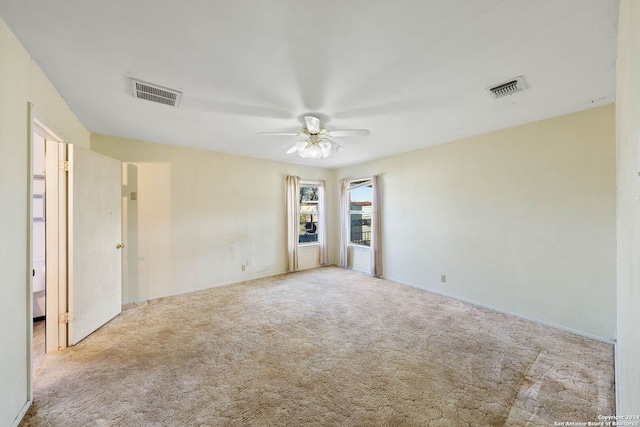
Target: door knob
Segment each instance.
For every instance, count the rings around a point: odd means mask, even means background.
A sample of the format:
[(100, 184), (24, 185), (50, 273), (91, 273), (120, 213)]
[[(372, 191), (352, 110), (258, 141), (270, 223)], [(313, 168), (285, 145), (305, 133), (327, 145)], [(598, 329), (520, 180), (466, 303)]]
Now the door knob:
[(120, 243), (115, 246), (117, 247), (115, 248), (120, 249), (125, 247), (125, 244)]

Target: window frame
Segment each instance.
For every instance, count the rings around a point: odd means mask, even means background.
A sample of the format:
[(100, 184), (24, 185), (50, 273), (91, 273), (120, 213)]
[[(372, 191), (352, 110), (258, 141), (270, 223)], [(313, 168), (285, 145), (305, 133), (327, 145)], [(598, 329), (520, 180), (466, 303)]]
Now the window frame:
[[(362, 215), (363, 211), (355, 211), (351, 209), (351, 191), (364, 187), (371, 187), (373, 183), (373, 178), (364, 178), (362, 179), (357, 179), (349, 181), (349, 187), (347, 191), (347, 202), (349, 206), (348, 213), (348, 237), (347, 246), (361, 249), (365, 249), (370, 250), (372, 245), (367, 245), (359, 243), (354, 243), (352, 239), (352, 214), (358, 214)], [(369, 212), (372, 221), (372, 212)], [(373, 204), (373, 199), (369, 201)], [(371, 241), (371, 236), (369, 239), (369, 244)], [(371, 228), (371, 225), (368, 226)]]
[[(302, 215), (311, 215), (312, 224), (315, 223), (316, 227), (315, 233), (316, 241), (304, 242), (299, 241), (301, 236), (299, 228), (298, 233), (298, 245), (303, 246), (311, 246), (320, 245), (320, 212), (321, 210), (320, 205), (322, 201), (321, 198), (321, 181), (305, 180), (300, 179), (300, 208), (298, 212), (298, 224), (301, 224)], [(302, 200), (302, 188), (310, 187), (317, 188), (318, 199), (316, 203), (316, 211), (311, 213), (307, 212), (302, 212), (303, 201)], [(314, 223), (313, 219), (314, 214), (317, 218)]]

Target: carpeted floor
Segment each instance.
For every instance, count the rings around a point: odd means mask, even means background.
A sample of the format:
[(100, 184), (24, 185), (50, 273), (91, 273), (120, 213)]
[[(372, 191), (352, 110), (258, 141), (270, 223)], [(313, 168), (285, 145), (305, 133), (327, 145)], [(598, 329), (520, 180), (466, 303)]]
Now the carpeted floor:
[(73, 348), (47, 356), (34, 376), (35, 401), (21, 426), (544, 426), (565, 421), (586, 422), (615, 413), (612, 346), (381, 279), (331, 266), (131, 305), (122, 314)]
[(34, 321), (33, 326), (32, 356), (33, 360), (33, 371), (36, 373), (43, 362), (45, 358), (45, 320), (40, 320), (38, 321)]

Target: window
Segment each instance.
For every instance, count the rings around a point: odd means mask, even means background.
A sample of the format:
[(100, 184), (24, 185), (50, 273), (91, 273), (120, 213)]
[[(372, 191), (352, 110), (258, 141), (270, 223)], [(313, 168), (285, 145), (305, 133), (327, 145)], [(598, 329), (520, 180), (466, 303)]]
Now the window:
[(371, 180), (365, 180), (361, 181), (354, 181), (349, 184), (349, 243), (356, 245), (370, 246), (371, 240), (372, 204), (372, 185)]
[(298, 242), (301, 244), (318, 242), (318, 228), (320, 207), (319, 206), (319, 200), (320, 186), (307, 182), (301, 182), (300, 189), (300, 203), (299, 226), (299, 237)]

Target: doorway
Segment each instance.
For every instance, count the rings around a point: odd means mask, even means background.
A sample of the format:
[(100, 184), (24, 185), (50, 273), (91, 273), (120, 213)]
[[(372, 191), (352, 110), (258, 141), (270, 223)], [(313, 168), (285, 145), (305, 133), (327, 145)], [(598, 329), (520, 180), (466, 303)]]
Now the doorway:
[[(118, 314), (121, 310), (122, 226), (121, 204), (122, 190), (122, 166), (120, 161), (94, 152), (88, 149), (67, 144), (33, 116), (31, 151), (32, 189), (31, 249), (33, 318), (36, 324), (44, 318), (44, 347), (47, 354), (77, 343)], [(37, 357), (36, 350), (32, 347), (33, 355)]]
[(44, 360), (44, 356), (46, 351), (45, 336), (46, 308), (46, 220), (45, 207), (46, 203), (45, 180), (45, 138), (42, 131), (38, 128), (38, 132), (34, 131), (32, 137), (32, 223), (31, 246), (32, 290), (33, 344), (32, 348), (33, 360), (33, 372), (37, 371)]
[(32, 132), (32, 154), (31, 158), (32, 182), (32, 215), (31, 254), (32, 276), (33, 344), (32, 349), (33, 353), (34, 371), (44, 358), (44, 354), (66, 347), (66, 326), (59, 323), (59, 313), (66, 311), (66, 248), (66, 230), (65, 177), (60, 168), (59, 157), (67, 148), (62, 140), (34, 117)]

